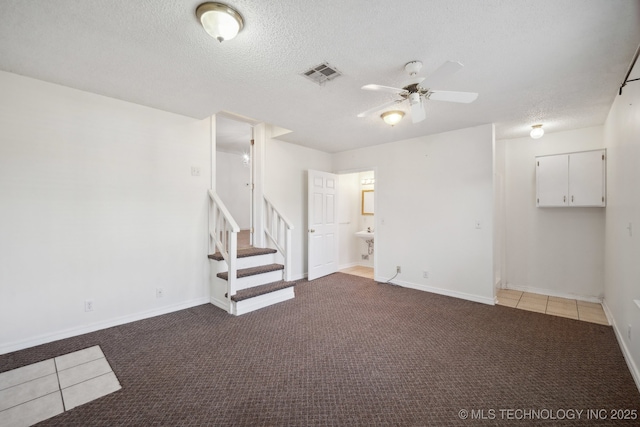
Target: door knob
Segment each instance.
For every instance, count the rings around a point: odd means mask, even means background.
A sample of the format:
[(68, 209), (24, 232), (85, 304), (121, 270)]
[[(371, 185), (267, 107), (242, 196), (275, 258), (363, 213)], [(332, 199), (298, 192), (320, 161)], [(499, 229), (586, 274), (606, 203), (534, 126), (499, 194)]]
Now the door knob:
[(316, 231), (313, 229), (309, 229), (310, 234), (311, 233), (314, 233)]

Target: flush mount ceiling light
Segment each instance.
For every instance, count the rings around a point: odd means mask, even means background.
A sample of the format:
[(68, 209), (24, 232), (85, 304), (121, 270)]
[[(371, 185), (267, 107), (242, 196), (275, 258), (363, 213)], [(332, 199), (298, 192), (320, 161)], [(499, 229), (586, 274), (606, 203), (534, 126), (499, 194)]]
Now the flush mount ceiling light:
[(405, 113), (403, 111), (397, 110), (391, 110), (393, 111), (389, 111), (382, 113), (380, 117), (388, 124), (392, 126), (393, 126), (401, 121)]
[(531, 138), (536, 139), (537, 139), (541, 138), (544, 134), (544, 129), (542, 129), (543, 124), (537, 124), (532, 126), (532, 129), (530, 133)]
[(221, 3), (213, 2), (207, 2), (198, 6), (196, 10), (196, 15), (206, 32), (220, 42), (234, 38), (243, 27), (244, 22), (242, 16), (235, 10), (229, 6)]

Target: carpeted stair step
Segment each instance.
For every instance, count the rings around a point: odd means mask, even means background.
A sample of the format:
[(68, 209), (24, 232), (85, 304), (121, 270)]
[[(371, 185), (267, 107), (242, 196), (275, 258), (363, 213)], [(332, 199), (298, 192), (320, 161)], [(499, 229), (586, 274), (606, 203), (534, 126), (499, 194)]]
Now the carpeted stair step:
[[(237, 278), (239, 278), (251, 276), (274, 271), (283, 270), (285, 265), (277, 264), (269, 264), (260, 266), (242, 269), (237, 270)], [(228, 272), (217, 273), (217, 277), (218, 277), (224, 280), (228, 280)]]
[[(276, 253), (277, 250), (269, 248), (256, 248), (253, 247), (249, 248), (237, 249), (237, 258), (244, 258), (248, 257), (264, 255)], [(217, 252), (211, 255), (208, 255), (208, 258), (213, 260), (220, 261), (224, 259), (220, 252)]]
[[(237, 302), (256, 297), (262, 295), (277, 291), (283, 289), (294, 286), (300, 282), (298, 281), (293, 281), (289, 282), (283, 281), (275, 282), (238, 291), (234, 296), (232, 296), (231, 300)], [(227, 294), (224, 295), (227, 297)]]

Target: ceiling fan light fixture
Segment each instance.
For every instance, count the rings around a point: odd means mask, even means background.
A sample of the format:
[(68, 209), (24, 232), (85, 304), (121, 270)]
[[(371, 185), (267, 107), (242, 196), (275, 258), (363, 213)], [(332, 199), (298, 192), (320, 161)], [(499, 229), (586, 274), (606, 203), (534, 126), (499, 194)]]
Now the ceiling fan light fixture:
[(196, 10), (196, 15), (206, 32), (220, 42), (232, 39), (241, 31), (244, 25), (244, 21), (239, 12), (227, 5), (215, 2), (206, 2), (198, 6)]
[(393, 110), (382, 113), (380, 117), (389, 125), (393, 126), (401, 121), (404, 116), (405, 112), (398, 110)]
[(532, 129), (530, 133), (531, 138), (536, 139), (537, 139), (541, 138), (544, 134), (544, 129), (542, 128), (543, 124), (537, 124), (532, 126)]

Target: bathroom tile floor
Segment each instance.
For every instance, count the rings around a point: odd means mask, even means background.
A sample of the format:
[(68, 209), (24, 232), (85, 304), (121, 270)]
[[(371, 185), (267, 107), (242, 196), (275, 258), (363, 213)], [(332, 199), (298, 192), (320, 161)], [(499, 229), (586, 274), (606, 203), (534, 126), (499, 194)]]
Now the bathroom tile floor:
[(500, 289), (497, 294), (498, 301), (497, 304), (510, 307), (584, 321), (606, 325), (610, 325), (601, 304), (531, 293), (505, 289)]
[(39, 362), (9, 371), (0, 373), (0, 426), (7, 427), (30, 426), (78, 406), (119, 390), (121, 386), (99, 346), (94, 346), (89, 348)]
[(342, 273), (349, 274), (367, 278), (372, 279), (374, 278), (374, 269), (370, 267), (360, 266), (353, 266), (355, 267), (346, 268), (339, 271)]

